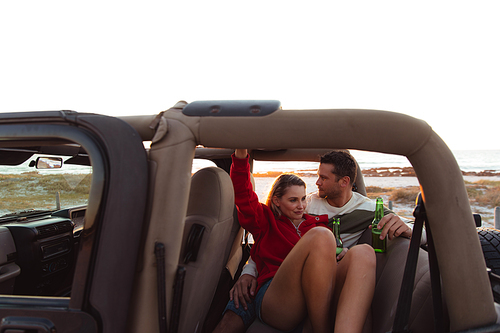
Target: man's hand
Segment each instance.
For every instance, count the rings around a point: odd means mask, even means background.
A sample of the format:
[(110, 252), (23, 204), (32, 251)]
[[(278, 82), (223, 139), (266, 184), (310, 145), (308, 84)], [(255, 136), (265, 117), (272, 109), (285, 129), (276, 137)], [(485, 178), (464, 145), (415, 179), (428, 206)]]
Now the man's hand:
[(257, 285), (257, 280), (254, 276), (247, 274), (243, 274), (236, 282), (233, 287), (229, 292), (230, 300), (234, 300), (235, 306), (238, 310), (240, 302), (243, 307), (246, 311), (248, 308), (246, 304), (251, 302), (251, 297), (255, 297), (255, 292)]
[(383, 230), (380, 236), (382, 240), (387, 234), (390, 241), (395, 237), (403, 236), (404, 237), (411, 238), (412, 233), (412, 229), (403, 222), (400, 217), (391, 213), (383, 217), (379, 223), (378, 228)]
[(349, 248), (344, 247), (341, 253), (336, 257), (337, 261), (340, 261), (345, 255), (348, 249)]

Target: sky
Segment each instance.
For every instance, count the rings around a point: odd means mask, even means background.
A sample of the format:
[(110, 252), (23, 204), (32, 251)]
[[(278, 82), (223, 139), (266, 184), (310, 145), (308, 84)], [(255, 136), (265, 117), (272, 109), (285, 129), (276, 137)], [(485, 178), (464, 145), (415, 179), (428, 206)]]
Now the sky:
[(355, 108), (394, 111), (425, 120), (443, 139), (451, 149), (500, 149), (500, 38), (499, 1), (274, 1), (68, 1), (48, 1), (0, 1), (0, 112), (56, 110), (71, 110), (117, 116), (128, 115), (155, 114), (168, 108), (180, 100), (257, 99), (279, 99), (284, 109), (319, 109)]

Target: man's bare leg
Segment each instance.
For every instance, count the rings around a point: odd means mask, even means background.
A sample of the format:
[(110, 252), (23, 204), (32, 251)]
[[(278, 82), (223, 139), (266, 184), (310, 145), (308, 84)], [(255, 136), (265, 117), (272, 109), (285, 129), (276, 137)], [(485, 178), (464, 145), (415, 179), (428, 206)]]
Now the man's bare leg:
[(244, 333), (245, 329), (244, 324), (242, 318), (232, 311), (229, 310), (225, 312), (223, 317), (213, 332), (214, 333)]

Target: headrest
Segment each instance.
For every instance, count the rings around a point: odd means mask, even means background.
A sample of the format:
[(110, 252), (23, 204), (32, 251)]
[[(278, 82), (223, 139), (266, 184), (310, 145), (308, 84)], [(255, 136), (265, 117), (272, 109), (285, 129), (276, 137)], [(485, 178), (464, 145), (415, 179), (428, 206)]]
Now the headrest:
[(198, 171), (192, 176), (188, 207), (187, 216), (194, 215), (201, 215), (208, 216), (219, 219), (224, 219), (232, 216), (234, 208), (234, 191), (231, 179), (225, 171), (217, 167), (206, 167)]

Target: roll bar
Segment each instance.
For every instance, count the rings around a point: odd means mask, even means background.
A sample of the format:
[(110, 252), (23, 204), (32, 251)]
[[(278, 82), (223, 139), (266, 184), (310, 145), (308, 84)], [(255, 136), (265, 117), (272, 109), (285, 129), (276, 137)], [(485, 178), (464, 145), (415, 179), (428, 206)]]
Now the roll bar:
[[(462, 175), (456, 160), (448, 147), (426, 122), (400, 113), (374, 110), (348, 109), (300, 110), (277, 110), (268, 115), (260, 117), (239, 116), (217, 117), (205, 117), (185, 116), (178, 108), (164, 111), (163, 116), (167, 122), (180, 121), (194, 136), (197, 144), (207, 147), (222, 148), (277, 149), (354, 149), (406, 156), (412, 165), (420, 182), (429, 221), (432, 231), (442, 278), (443, 290), (448, 308), (452, 332), (492, 324), (497, 320), (485, 264)], [(154, 131), (142, 126), (155, 116), (122, 118), (138, 130), (144, 140), (150, 140)]]

